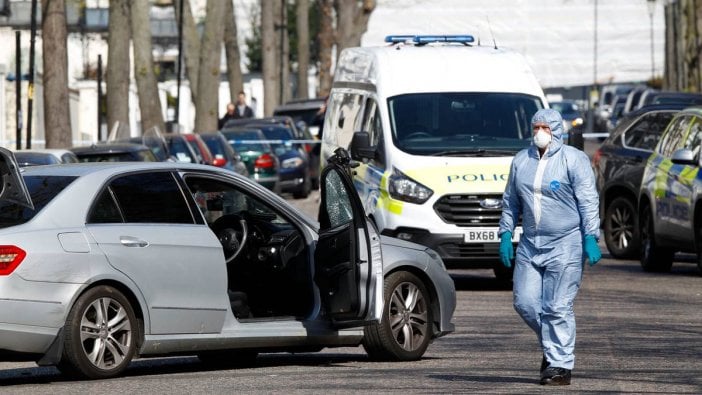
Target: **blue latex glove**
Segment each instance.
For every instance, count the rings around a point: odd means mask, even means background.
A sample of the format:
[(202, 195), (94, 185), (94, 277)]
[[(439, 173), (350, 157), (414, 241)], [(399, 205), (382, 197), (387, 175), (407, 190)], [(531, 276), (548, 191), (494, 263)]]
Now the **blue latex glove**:
[(504, 266), (511, 269), (512, 264), (511, 262), (514, 257), (514, 250), (512, 244), (512, 233), (508, 231), (501, 234), (501, 238), (499, 251), (501, 260)]
[(594, 236), (590, 235), (586, 235), (584, 239), (583, 246), (584, 251), (585, 255), (589, 261), (589, 265), (592, 266), (596, 264), (600, 260), (602, 255), (597, 241)]

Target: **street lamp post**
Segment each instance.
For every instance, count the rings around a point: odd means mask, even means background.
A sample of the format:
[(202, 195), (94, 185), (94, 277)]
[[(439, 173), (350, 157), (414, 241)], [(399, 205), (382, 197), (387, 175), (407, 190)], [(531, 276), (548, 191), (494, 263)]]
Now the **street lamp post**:
[(655, 74), (654, 51), (654, 30), (653, 26), (654, 20), (653, 18), (656, 5), (656, 0), (647, 0), (647, 4), (649, 13), (650, 25), (650, 45), (651, 67), (651, 81), (653, 81)]

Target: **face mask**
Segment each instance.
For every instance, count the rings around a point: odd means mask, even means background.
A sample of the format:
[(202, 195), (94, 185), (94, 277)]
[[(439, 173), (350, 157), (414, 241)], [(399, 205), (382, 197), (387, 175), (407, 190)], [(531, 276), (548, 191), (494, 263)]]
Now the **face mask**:
[(551, 141), (552, 137), (550, 134), (543, 130), (538, 130), (536, 134), (534, 135), (533, 139), (534, 143), (537, 147), (542, 149), (548, 146)]

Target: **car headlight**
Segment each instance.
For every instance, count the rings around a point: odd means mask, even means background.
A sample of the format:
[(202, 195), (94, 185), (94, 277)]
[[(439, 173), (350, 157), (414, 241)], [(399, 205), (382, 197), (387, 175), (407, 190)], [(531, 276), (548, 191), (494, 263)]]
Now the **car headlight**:
[(427, 201), (432, 196), (433, 191), (423, 185), (408, 177), (397, 169), (393, 168), (393, 173), (388, 180), (388, 190), (391, 197), (398, 200), (412, 203), (421, 204)]
[(282, 168), (293, 168), (301, 166), (303, 164), (303, 160), (301, 158), (295, 157), (296, 158), (291, 158), (283, 160), (281, 164)]

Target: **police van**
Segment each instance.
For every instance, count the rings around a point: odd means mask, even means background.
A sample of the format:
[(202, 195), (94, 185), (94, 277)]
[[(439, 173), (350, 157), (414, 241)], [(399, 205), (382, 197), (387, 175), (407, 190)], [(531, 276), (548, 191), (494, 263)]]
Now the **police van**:
[[(531, 118), (536, 111), (548, 106), (543, 91), (525, 59), (516, 52), (494, 46), (475, 45), (473, 36), (387, 36), (387, 46), (345, 49), (340, 55), (326, 113), (322, 143), (322, 164), (339, 147), (346, 148), (360, 164), (355, 170), (354, 182), (366, 211), (383, 234), (422, 244), (438, 252), (448, 268), (493, 268), (497, 278), (511, 278), (511, 273), (500, 264), (498, 228), (503, 194), (513, 156), (532, 142)], [(513, 242), (518, 243), (521, 227), (514, 232)]]

